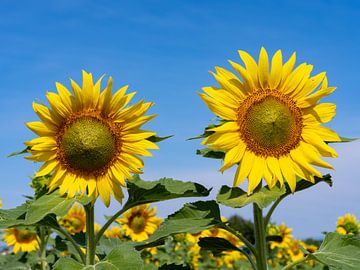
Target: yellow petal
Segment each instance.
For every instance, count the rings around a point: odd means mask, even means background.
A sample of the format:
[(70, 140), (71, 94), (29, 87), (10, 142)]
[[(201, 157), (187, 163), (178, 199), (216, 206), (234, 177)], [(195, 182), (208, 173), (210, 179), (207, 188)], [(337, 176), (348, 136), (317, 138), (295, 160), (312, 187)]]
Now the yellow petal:
[(336, 105), (331, 103), (322, 103), (317, 105), (303, 110), (303, 119), (306, 125), (308, 122), (309, 124), (326, 123), (332, 120), (333, 118), (336, 114)]
[(284, 156), (279, 158), (279, 163), (282, 173), (284, 176), (292, 192), (294, 192), (296, 187), (296, 176), (292, 167), (291, 160), (290, 156)]
[(248, 177), (249, 182), (248, 189), (248, 194), (252, 194), (251, 193), (259, 184), (261, 182), (264, 170), (264, 166), (266, 166), (265, 161), (266, 160), (262, 157), (255, 156), (253, 163), (253, 165), (250, 173)]
[(223, 172), (237, 163), (241, 160), (244, 154), (246, 147), (247, 146), (243, 143), (239, 143), (237, 146), (231, 149), (226, 153), (223, 166), (220, 170), (222, 172)]
[(336, 152), (336, 151), (323, 141), (321, 137), (314, 132), (308, 129), (303, 129), (302, 136), (303, 139), (308, 143), (316, 147), (320, 152), (323, 156), (330, 157), (338, 157), (338, 155)]
[(283, 182), (283, 178), (280, 167), (278, 159), (274, 157), (267, 157), (266, 162), (269, 169), (276, 177), (280, 183), (282, 187)]
[(281, 80), (282, 72), (282, 55), (281, 50), (278, 50), (274, 55), (272, 59), (271, 70), (271, 71), (269, 79), (269, 84), (271, 89), (277, 89), (278, 86)]
[(111, 76), (110, 75), (107, 86), (101, 94), (99, 100), (98, 106), (102, 111), (105, 116), (109, 115), (109, 114), (111, 110), (111, 106), (110, 106), (112, 98), (112, 88), (113, 80)]
[(256, 87), (260, 87), (259, 83), (258, 82), (258, 67), (256, 62), (251, 55), (250, 56), (247, 52), (240, 50), (238, 52), (245, 65), (246, 69), (250, 75), (251, 78), (253, 82)]
[(57, 89), (61, 100), (64, 105), (68, 110), (68, 111), (72, 111), (72, 99), (73, 97), (69, 90), (63, 85), (57, 82), (56, 83), (56, 87)]
[(257, 88), (251, 77), (251, 76), (247, 70), (240, 65), (234, 62), (230, 61), (229, 62), (237, 73), (240, 75), (243, 81), (244, 88), (244, 92), (246, 93), (250, 93), (257, 89)]
[(265, 48), (262, 47), (260, 51), (259, 60), (258, 71), (258, 75), (261, 87), (263, 88), (261, 89), (266, 89), (268, 88), (269, 78), (269, 64), (268, 55), (265, 49)]
[(335, 91), (336, 87), (331, 87), (329, 88), (324, 88), (319, 90), (313, 94), (309, 96), (303, 98), (297, 101), (297, 106), (301, 108), (305, 108), (313, 106), (322, 98), (329, 95)]
[(42, 122), (27, 122), (26, 125), (27, 127), (39, 136), (51, 136), (55, 135), (56, 131), (56, 129), (53, 129), (51, 126), (49, 127)]
[(252, 167), (254, 158), (255, 158), (255, 154), (254, 153), (249, 151), (245, 151), (244, 156), (239, 166), (234, 179), (234, 186), (237, 186), (241, 184), (246, 177), (248, 177), (249, 174)]
[(208, 95), (218, 101), (224, 104), (225, 106), (236, 109), (239, 107), (240, 101), (234, 95), (230, 94), (226, 91), (221, 89), (218, 89), (214, 87), (203, 87), (202, 90)]
[(59, 164), (57, 160), (50, 160), (42, 165), (42, 166), (39, 170), (36, 175), (36, 177), (43, 176), (51, 173), (58, 165)]
[(233, 109), (225, 106), (214, 99), (207, 96), (207, 95), (200, 93), (198, 93), (199, 95), (211, 111), (212, 111), (218, 116), (226, 120), (235, 120), (237, 119), (237, 115), (236, 110)]
[(282, 71), (282, 78), (281, 82), (285, 82), (285, 81), (291, 72), (295, 64), (296, 60), (296, 52), (294, 52), (289, 59), (283, 66)]

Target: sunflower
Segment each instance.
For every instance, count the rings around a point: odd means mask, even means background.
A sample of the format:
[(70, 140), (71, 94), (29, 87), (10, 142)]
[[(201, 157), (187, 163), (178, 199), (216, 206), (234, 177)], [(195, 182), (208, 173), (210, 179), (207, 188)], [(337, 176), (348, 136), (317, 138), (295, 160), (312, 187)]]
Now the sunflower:
[(292, 233), (292, 229), (288, 227), (283, 223), (282, 223), (278, 226), (274, 224), (269, 225), (268, 230), (268, 235), (272, 235), (281, 236), (282, 239), (281, 242), (271, 242), (270, 247), (272, 249), (278, 248), (282, 248), (286, 247), (289, 242), (293, 239)]
[(60, 218), (59, 220), (59, 224), (64, 227), (65, 227), (67, 231), (72, 234), (75, 234), (86, 231), (86, 216), (84, 208), (82, 205), (76, 203), (76, 204), (73, 205), (65, 216)]
[(108, 238), (122, 238), (124, 233), (123, 234), (123, 230), (118, 226), (112, 226), (111, 228), (106, 230), (104, 233), (104, 235)]
[(83, 79), (82, 88), (75, 82), (71, 80), (72, 93), (60, 83), (56, 83), (58, 94), (50, 92), (46, 94), (50, 107), (33, 102), (33, 108), (42, 122), (30, 122), (26, 125), (40, 137), (34, 139), (25, 143), (30, 149), (31, 156), (26, 157), (33, 161), (44, 162), (36, 176), (41, 176), (53, 173), (49, 185), (50, 192), (60, 186), (60, 194), (70, 198), (78, 194), (86, 194), (96, 199), (99, 195), (106, 206), (110, 205), (110, 192), (121, 203), (123, 196), (121, 186), (125, 186), (124, 178), (131, 179), (133, 173), (142, 173), (143, 163), (139, 156), (149, 156), (153, 155), (146, 149), (158, 149), (157, 145), (147, 139), (156, 133), (139, 129), (142, 125), (152, 119), (156, 115), (143, 115), (154, 103), (141, 101), (131, 106), (126, 107), (136, 92), (126, 94), (127, 86), (120, 89), (112, 96), (112, 78), (110, 77), (106, 88), (101, 92), (101, 86), (102, 76), (94, 85), (92, 75), (83, 71)]
[(349, 234), (358, 235), (360, 232), (360, 224), (354, 215), (348, 214), (338, 218), (336, 232), (340, 234)]
[(206, 130), (212, 134), (203, 140), (202, 144), (206, 144), (212, 150), (225, 152), (224, 162), (220, 171), (223, 172), (238, 163), (238, 166), (234, 180), (234, 185), (238, 186), (247, 178), (249, 182), (248, 193), (252, 192), (259, 184), (263, 178), (271, 188), (278, 182), (283, 183), (285, 179), (293, 192), (296, 186), (296, 175), (313, 183), (315, 176), (322, 177), (321, 173), (311, 165), (332, 169), (331, 165), (321, 159), (322, 156), (329, 157), (337, 157), (335, 150), (328, 146), (327, 141), (340, 141), (339, 136), (332, 130), (321, 125), (330, 121), (335, 115), (336, 104), (326, 103), (318, 103), (321, 98), (330, 94), (334, 91), (336, 87), (328, 87), (327, 78), (325, 72), (310, 77), (313, 66), (303, 63), (293, 70), (296, 57), (295, 52), (284, 65), (281, 51), (277, 51), (271, 60), (271, 68), (266, 50), (261, 48), (258, 64), (247, 52), (239, 51), (240, 56), (245, 64), (245, 68), (237, 63), (229, 61), (233, 68), (240, 75), (241, 79), (224, 68), (216, 67), (216, 73), (212, 73), (221, 87), (204, 87), (200, 96), (206, 104), (221, 120), (218, 126)]
[(143, 241), (147, 239), (150, 235), (154, 233), (161, 223), (163, 219), (156, 217), (156, 208), (154, 207), (150, 208), (150, 204), (146, 204), (134, 207), (125, 212), (122, 217), (115, 220), (122, 225), (122, 228), (125, 232), (126, 236), (130, 237), (134, 241)]
[(294, 239), (288, 243), (288, 250), (291, 260), (292, 261), (296, 261), (304, 257), (305, 255), (300, 247), (300, 246), (305, 247), (306, 245), (305, 243), (300, 240)]
[(29, 252), (34, 251), (39, 249), (39, 243), (40, 239), (36, 233), (30, 230), (26, 229), (11, 228), (9, 229), (4, 230), (5, 233), (3, 237), (5, 242), (10, 246), (13, 246), (13, 251), (14, 253), (23, 252)]

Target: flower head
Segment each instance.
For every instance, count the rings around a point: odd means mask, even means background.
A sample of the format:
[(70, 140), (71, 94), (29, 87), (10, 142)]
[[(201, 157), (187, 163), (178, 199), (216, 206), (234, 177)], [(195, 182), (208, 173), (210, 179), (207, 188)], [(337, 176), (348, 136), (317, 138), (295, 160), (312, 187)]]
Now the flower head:
[(82, 88), (75, 82), (71, 80), (72, 93), (60, 83), (56, 83), (58, 94), (50, 92), (46, 94), (50, 107), (33, 102), (33, 109), (42, 121), (38, 122), (30, 122), (26, 125), (40, 137), (34, 139), (25, 143), (30, 149), (31, 156), (26, 158), (35, 161), (44, 162), (36, 176), (41, 176), (53, 173), (49, 185), (50, 191), (60, 186), (60, 193), (72, 198), (77, 194), (86, 194), (95, 198), (100, 197), (107, 207), (110, 203), (110, 193), (120, 202), (124, 196), (121, 187), (125, 185), (125, 179), (132, 179), (132, 173), (142, 173), (143, 162), (138, 156), (152, 156), (148, 149), (159, 149), (156, 145), (147, 139), (156, 133), (139, 129), (143, 124), (152, 119), (154, 115), (144, 116), (146, 112), (154, 103), (141, 101), (131, 106), (127, 106), (135, 93), (126, 94), (127, 86), (120, 89), (112, 96), (112, 78), (110, 77), (106, 87), (101, 93), (101, 85), (102, 77), (94, 84), (92, 74), (84, 71)]
[(70, 232), (71, 234), (75, 234), (86, 231), (86, 216), (84, 208), (82, 205), (76, 203), (76, 204), (73, 205), (65, 216), (60, 218), (59, 220), (59, 224), (66, 228), (66, 230)]
[(34, 251), (39, 249), (39, 243), (40, 239), (36, 233), (28, 229), (12, 228), (4, 230), (6, 231), (3, 237), (5, 242), (10, 246), (13, 246), (13, 251), (14, 253), (21, 252), (29, 252)]
[(150, 208), (150, 204), (145, 204), (138, 206), (134, 207), (125, 212), (123, 216), (116, 220), (120, 225), (121, 223), (122, 228), (127, 236), (131, 238), (131, 240), (136, 241), (142, 241), (147, 239), (150, 235), (154, 233), (161, 223), (163, 219), (156, 217), (156, 208), (154, 207)]
[(340, 233), (341, 234), (352, 234), (356, 235), (360, 234), (360, 224), (358, 220), (356, 219), (355, 215), (347, 214), (338, 218), (336, 232)]
[(202, 143), (207, 145), (212, 150), (221, 151), (225, 153), (224, 163), (220, 171), (224, 171), (238, 163), (238, 166), (233, 185), (238, 186), (247, 178), (249, 182), (248, 193), (252, 192), (259, 184), (263, 178), (271, 188), (278, 182), (282, 185), (285, 179), (293, 192), (295, 189), (297, 176), (312, 182), (315, 176), (322, 177), (321, 173), (312, 165), (327, 168), (333, 167), (320, 158), (323, 156), (328, 157), (337, 157), (337, 153), (325, 142), (330, 141), (340, 141), (339, 136), (332, 130), (321, 125), (330, 121), (335, 115), (335, 104), (329, 103), (319, 103), (321, 98), (330, 94), (334, 91), (336, 87), (328, 87), (327, 79), (324, 72), (310, 77), (313, 66), (305, 63), (294, 69), (296, 55), (294, 53), (287, 62), (283, 64), (281, 50), (277, 51), (270, 62), (266, 50), (261, 48), (258, 64), (247, 52), (239, 51), (245, 67), (231, 61), (229, 62), (241, 78), (223, 68), (215, 67), (216, 71), (213, 75), (221, 87), (203, 87), (204, 93), (199, 94), (208, 107), (222, 120), (218, 126), (206, 130), (211, 133)]

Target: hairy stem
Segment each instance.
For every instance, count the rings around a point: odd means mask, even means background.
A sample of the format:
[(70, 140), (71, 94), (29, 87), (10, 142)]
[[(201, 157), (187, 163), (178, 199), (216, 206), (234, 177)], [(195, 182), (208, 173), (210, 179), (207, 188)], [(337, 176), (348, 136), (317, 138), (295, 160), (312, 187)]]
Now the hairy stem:
[(257, 252), (257, 258), (256, 256), (257, 266), (258, 270), (267, 270), (267, 266), (266, 245), (266, 234), (262, 209), (255, 203), (254, 202), (253, 207), (254, 223), (255, 241), (255, 245)]
[(84, 206), (86, 214), (86, 241), (87, 245), (86, 260), (86, 265), (94, 265), (95, 263), (95, 249), (96, 245), (95, 240), (94, 225), (95, 221), (94, 208), (94, 204), (90, 203)]

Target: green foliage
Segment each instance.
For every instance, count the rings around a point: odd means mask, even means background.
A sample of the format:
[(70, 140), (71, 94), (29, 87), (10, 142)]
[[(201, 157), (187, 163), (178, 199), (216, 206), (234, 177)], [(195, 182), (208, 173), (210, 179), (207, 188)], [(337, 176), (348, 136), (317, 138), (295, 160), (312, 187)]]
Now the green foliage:
[(24, 204), (20, 206), (13, 209), (5, 210), (0, 209), (0, 228), (5, 228), (22, 225), (24, 226), (33, 225), (43, 221), (43, 222), (52, 224), (56, 223), (56, 218), (52, 215), (61, 216), (66, 214), (70, 208), (73, 203), (78, 202), (84, 204), (91, 202), (91, 198), (84, 196), (77, 196), (73, 198), (65, 198), (59, 195), (58, 190), (57, 190), (52, 193), (44, 195), (36, 200), (29, 200)]
[(218, 255), (224, 251), (240, 251), (240, 249), (227, 240), (223, 238), (215, 237), (202, 237), (204, 238), (200, 238), (198, 244), (203, 250), (207, 250), (211, 251), (214, 255)]
[(146, 240), (145, 243), (149, 243), (163, 239), (171, 235), (182, 233), (197, 233), (202, 231), (216, 226), (221, 224), (220, 210), (218, 204), (214, 201), (197, 201), (199, 202), (185, 204), (180, 210), (173, 214), (169, 216), (164, 221), (160, 226), (157, 231)]
[(163, 178), (157, 181), (147, 181), (141, 180), (137, 174), (132, 181), (127, 182), (127, 185), (129, 197), (124, 207), (124, 208), (128, 209), (137, 205), (167, 200), (184, 197), (194, 197), (209, 196), (210, 190), (199, 184), (191, 182), (185, 182), (177, 180), (170, 178)]
[(356, 270), (360, 269), (360, 238), (352, 235), (342, 235), (335, 233), (328, 233), (325, 238), (318, 251), (307, 255), (310, 259), (314, 259), (330, 267), (330, 269), (337, 270)]
[(185, 266), (176, 264), (166, 264), (161, 266), (157, 269), (162, 270), (189, 270), (192, 269), (188, 266)]
[(200, 155), (207, 158), (220, 159), (224, 159), (225, 156), (225, 152), (219, 151), (215, 151), (208, 148), (203, 148), (205, 149), (198, 149), (196, 152), (197, 155)]
[(26, 148), (20, 151), (17, 151), (12, 153), (7, 156), (8, 157), (17, 156), (15, 155), (20, 155), (24, 154), (29, 153), (30, 148), (31, 149), (30, 147), (26, 147)]
[(163, 137), (158, 137), (160, 136), (153, 135), (146, 139), (147, 140), (155, 143), (160, 142), (169, 138), (173, 137), (174, 135), (167, 136)]
[(101, 261), (97, 263), (93, 266), (86, 266), (70, 258), (62, 258), (57, 261), (54, 266), (53, 270), (70, 270), (68, 269), (77, 270), (88, 270), (92, 269), (99, 270), (124, 270), (143, 269), (143, 262), (140, 256), (140, 253), (128, 244), (123, 244), (120, 246), (118, 246), (110, 251), (106, 257)]
[(275, 187), (272, 189), (270, 189), (266, 186), (255, 192), (250, 195), (247, 195), (247, 192), (238, 187), (231, 188), (227, 186), (222, 186), (217, 196), (217, 201), (221, 204), (231, 207), (236, 208), (240, 208), (245, 206), (249, 204), (256, 203), (260, 208), (264, 208), (271, 204), (275, 200), (286, 192), (285, 188)]

